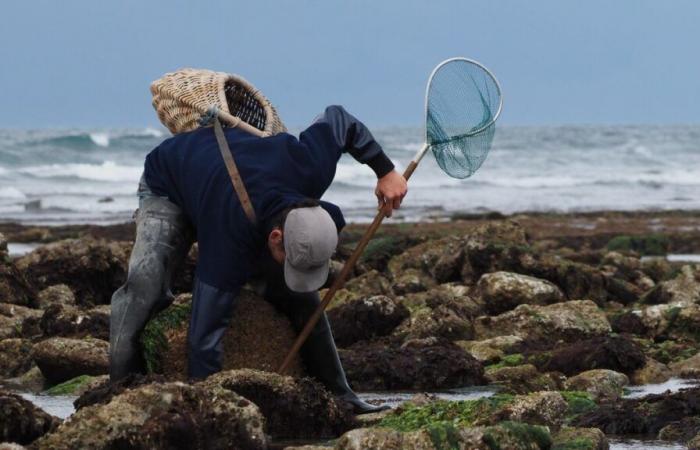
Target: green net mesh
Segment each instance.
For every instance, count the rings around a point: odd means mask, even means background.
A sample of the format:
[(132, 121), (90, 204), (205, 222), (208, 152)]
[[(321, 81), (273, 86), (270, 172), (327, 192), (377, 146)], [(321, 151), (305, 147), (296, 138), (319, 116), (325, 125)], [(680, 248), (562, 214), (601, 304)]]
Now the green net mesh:
[(468, 178), (481, 166), (491, 147), (495, 131), (495, 116), (500, 105), (500, 91), (496, 82), (489, 72), (477, 64), (464, 60), (452, 60), (439, 67), (431, 79), (427, 94), (426, 133), (427, 141), (441, 169), (451, 176), (457, 178)]

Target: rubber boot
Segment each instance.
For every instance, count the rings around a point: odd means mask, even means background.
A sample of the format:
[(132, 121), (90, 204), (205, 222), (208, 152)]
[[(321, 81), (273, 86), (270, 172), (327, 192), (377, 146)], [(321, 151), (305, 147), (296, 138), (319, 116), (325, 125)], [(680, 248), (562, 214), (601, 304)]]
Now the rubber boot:
[(150, 197), (143, 200), (136, 218), (137, 230), (134, 246), (130, 257), (127, 280), (114, 294), (111, 301), (110, 330), (110, 380), (116, 381), (125, 377), (131, 373), (145, 373), (145, 366), (138, 342), (139, 335), (151, 317), (171, 303), (173, 296), (170, 290), (170, 282), (173, 274), (186, 255), (191, 245), (191, 236), (188, 225), (180, 209), (163, 197)]
[[(364, 414), (389, 409), (389, 406), (377, 406), (369, 404), (363, 401), (354, 393), (349, 385), (337, 351), (327, 317), (324, 313), (301, 348), (300, 355), (310, 375), (319, 381), (332, 393), (352, 405), (355, 414)], [(265, 252), (258, 261), (257, 273), (264, 278), (265, 290), (265, 298), (279, 310), (286, 315), (297, 333), (301, 331), (320, 303), (319, 292), (300, 293), (292, 291), (287, 287), (284, 279), (283, 266), (272, 259), (269, 252)]]
[(326, 315), (324, 314), (302, 347), (300, 352), (307, 369), (313, 377), (320, 381), (335, 395), (339, 397), (344, 401), (352, 405), (354, 413), (358, 415), (377, 412), (390, 409), (389, 405), (372, 405), (360, 399), (349, 385), (337, 351)]

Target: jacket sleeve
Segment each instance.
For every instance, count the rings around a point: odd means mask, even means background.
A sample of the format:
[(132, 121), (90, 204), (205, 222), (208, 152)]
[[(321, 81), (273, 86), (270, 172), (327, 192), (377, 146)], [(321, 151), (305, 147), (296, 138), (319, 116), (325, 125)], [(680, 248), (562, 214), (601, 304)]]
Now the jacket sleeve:
[(363, 123), (349, 113), (341, 106), (328, 106), (324, 112), (315, 119), (313, 124), (301, 134), (300, 141), (308, 147), (311, 152), (317, 154), (317, 160), (326, 161), (335, 165), (343, 152), (348, 152), (359, 162), (366, 164), (374, 171), (379, 179), (394, 169), (394, 165), (386, 155), (369, 130)]

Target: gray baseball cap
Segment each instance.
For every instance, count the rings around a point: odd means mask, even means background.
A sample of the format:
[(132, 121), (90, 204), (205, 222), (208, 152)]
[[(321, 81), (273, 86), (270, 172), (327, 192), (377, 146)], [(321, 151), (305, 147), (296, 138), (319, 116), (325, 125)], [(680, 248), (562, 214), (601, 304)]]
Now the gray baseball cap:
[(287, 216), (284, 226), (284, 244), (286, 256), (284, 266), (285, 282), (292, 291), (299, 292), (310, 292), (319, 289), (327, 279), (329, 271), (330, 259), (337, 246), (338, 240), (337, 228), (329, 213), (321, 207), (302, 207), (291, 210)]

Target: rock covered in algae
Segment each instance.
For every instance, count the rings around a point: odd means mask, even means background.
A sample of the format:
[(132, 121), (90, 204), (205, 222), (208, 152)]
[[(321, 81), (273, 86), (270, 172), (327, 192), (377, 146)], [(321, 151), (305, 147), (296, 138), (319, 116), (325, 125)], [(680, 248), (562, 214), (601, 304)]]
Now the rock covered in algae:
[(566, 389), (572, 391), (585, 391), (592, 395), (594, 400), (614, 400), (618, 398), (623, 394), (623, 390), (629, 383), (629, 379), (625, 374), (606, 369), (597, 369), (584, 372), (568, 379), (565, 384)]
[(18, 443), (24, 445), (28, 444), (53, 429), (59, 424), (60, 420), (46, 413), (18, 395), (0, 390), (0, 442), (6, 441)]
[(36, 306), (36, 293), (34, 288), (26, 278), (23, 272), (12, 262), (0, 256), (0, 302), (21, 305), (31, 307)]
[(564, 301), (564, 295), (558, 287), (551, 282), (526, 275), (500, 271), (482, 275), (477, 284), (477, 293), (485, 305), (486, 310), (492, 314), (499, 314), (513, 309), (521, 304), (544, 305)]
[(77, 303), (81, 305), (108, 304), (114, 291), (124, 282), (126, 274), (126, 265), (131, 244), (127, 242), (113, 242), (88, 238), (59, 241), (42, 246), (16, 260), (17, 267), (38, 290), (57, 284), (66, 284), (74, 292)]
[(23, 324), (28, 319), (37, 319), (42, 315), (42, 311), (40, 310), (12, 304), (4, 303), (0, 303), (0, 339), (16, 337), (21, 337), (23, 333)]
[[(288, 319), (270, 304), (249, 290), (243, 290), (239, 296), (230, 325), (223, 339), (224, 351), (223, 370), (249, 368), (267, 371), (276, 371), (294, 342), (296, 335)], [(187, 335), (191, 310), (191, 295), (184, 294), (177, 297), (174, 303), (154, 317), (147, 325), (141, 335), (141, 341), (147, 366), (149, 372), (163, 374), (170, 379), (186, 380), (187, 374)], [(300, 358), (296, 357), (288, 373), (300, 376), (303, 372)]]
[(458, 448), (462, 449), (477, 450), (509, 449), (516, 450), (543, 450), (551, 448), (551, 437), (545, 427), (512, 422), (504, 422), (497, 425), (486, 427), (459, 427), (449, 424), (442, 424), (414, 431), (404, 432), (383, 428), (361, 428), (350, 431), (342, 436), (333, 448), (337, 450), (373, 450), (396, 449), (437, 450)]
[(359, 343), (347, 349), (341, 349), (339, 353), (351, 385), (356, 390), (433, 389), (460, 387), (485, 384), (482, 364), (456, 344), (446, 340), (434, 338), (408, 340), (403, 344), (395, 342), (378, 340), (370, 343)]
[(661, 429), (672, 423), (682, 420), (687, 417), (700, 415), (700, 388), (695, 387), (673, 393), (653, 394), (637, 399), (622, 399), (612, 403), (605, 403), (596, 408), (581, 415), (574, 420), (573, 424), (577, 426), (600, 428), (605, 434), (636, 435), (655, 438)]
[(541, 371), (558, 371), (570, 376), (589, 370), (598, 369), (608, 369), (623, 373), (630, 374), (636, 370), (643, 367), (646, 361), (643, 351), (639, 344), (624, 336), (602, 336), (562, 345), (557, 345), (554, 349), (531, 358)]
[(606, 436), (600, 429), (591, 428), (564, 427), (553, 436), (553, 450), (609, 450), (609, 443)]
[(366, 340), (391, 333), (409, 314), (408, 310), (399, 302), (385, 295), (377, 295), (348, 301), (328, 311), (328, 317), (332, 328), (335, 341), (338, 346), (345, 347), (360, 341)]
[(18, 376), (30, 369), (32, 364), (32, 360), (31, 353), (32, 345), (29, 340), (18, 338), (12, 338), (8, 339), (0, 340), (0, 377), (13, 377)]
[(54, 384), (63, 382), (81, 375), (100, 375), (108, 373), (109, 367), (109, 360), (108, 351), (109, 343), (105, 341), (91, 338), (77, 339), (58, 337), (53, 337), (35, 344), (33, 350), (34, 360), (44, 376), (50, 383)]
[(109, 403), (85, 407), (76, 412), (53, 432), (36, 441), (31, 448), (39, 450), (64, 450), (81, 448), (100, 449), (128, 448), (133, 449), (226, 449), (233, 448), (254, 450), (267, 448), (267, 438), (265, 434), (265, 419), (254, 404), (237, 394), (223, 388), (211, 387), (206, 389), (201, 386), (173, 382), (161, 384), (149, 384), (125, 392), (113, 398)]
[(608, 335), (611, 331), (610, 325), (605, 315), (596, 304), (589, 300), (576, 300), (544, 306), (529, 305), (523, 304), (513, 310), (494, 317), (486, 316), (479, 317), (475, 322), (475, 334), (478, 340), (504, 335), (516, 335), (529, 342), (537, 343), (548, 343), (560, 341), (570, 342), (593, 337)]
[(309, 378), (298, 378), (248, 369), (218, 372), (199, 384), (208, 388), (219, 387), (238, 393), (257, 405), (267, 420), (267, 432), (276, 438), (327, 438), (336, 437), (351, 428), (354, 422), (351, 408), (335, 397), (317, 382)]

